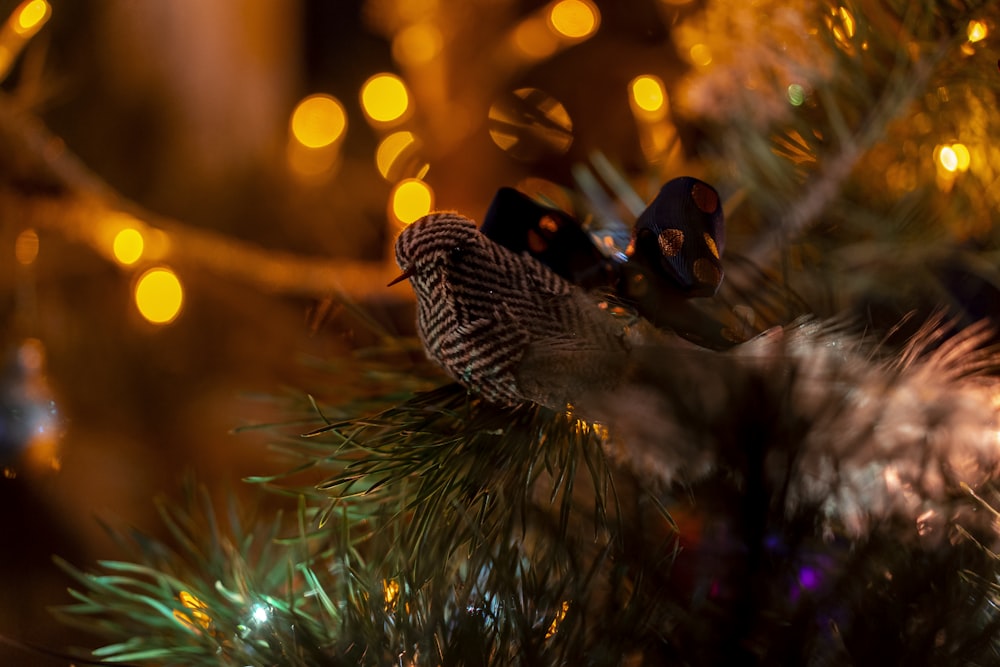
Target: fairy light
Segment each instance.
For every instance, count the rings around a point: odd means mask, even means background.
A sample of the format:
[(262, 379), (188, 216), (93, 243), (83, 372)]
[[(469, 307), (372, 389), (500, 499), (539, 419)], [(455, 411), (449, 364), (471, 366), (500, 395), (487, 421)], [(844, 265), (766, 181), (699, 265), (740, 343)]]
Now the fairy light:
[(585, 39), (594, 34), (598, 28), (600, 20), (600, 15), (596, 6), (587, 0), (559, 0), (550, 7), (548, 18), (550, 25), (555, 32), (563, 37), (575, 40)]
[(26, 266), (31, 264), (36, 260), (39, 249), (39, 240), (36, 230), (28, 228), (22, 231), (17, 237), (15, 241), (14, 248), (15, 258), (18, 263)]
[(9, 71), (14, 61), (31, 38), (38, 33), (51, 16), (51, 6), (44, 0), (26, 0), (14, 10), (0, 30), (0, 81), (4, 78)]
[(343, 136), (347, 127), (347, 117), (343, 105), (334, 97), (324, 94), (313, 94), (301, 100), (293, 111), (290, 121), (290, 130), (293, 137), (306, 148), (320, 148), (331, 145)]
[(967, 29), (967, 35), (969, 43), (974, 43), (985, 39), (988, 33), (988, 28), (985, 22), (978, 20), (973, 20), (969, 22)]
[(409, 96), (405, 84), (398, 76), (388, 73), (380, 73), (369, 78), (362, 86), (360, 95), (362, 107), (367, 117), (372, 121), (379, 123), (389, 123), (401, 119), (407, 112), (409, 108)]
[(259, 624), (262, 624), (268, 621), (270, 617), (269, 611), (265, 605), (258, 603), (253, 606), (251, 614), (254, 621)]
[(142, 234), (137, 229), (129, 227), (121, 230), (115, 236), (112, 247), (113, 253), (116, 260), (123, 265), (131, 265), (138, 261), (142, 255), (144, 247), (144, 240)]
[(941, 167), (948, 172), (955, 172), (958, 168), (958, 157), (953, 147), (949, 145), (940, 146), (937, 151), (937, 160)]
[(383, 591), (386, 611), (390, 611), (394, 609), (400, 593), (400, 584), (394, 580), (385, 580), (383, 583)]
[(26, 37), (34, 36), (47, 21), (51, 15), (51, 6), (44, 0), (28, 0), (17, 8), (11, 17), (13, 29), (20, 35)]
[(633, 79), (629, 85), (632, 101), (639, 110), (653, 116), (663, 116), (666, 109), (666, 93), (664, 85), (661, 79), (653, 75), (642, 75)]
[(390, 210), (393, 218), (403, 224), (408, 225), (426, 215), (431, 211), (433, 204), (433, 191), (427, 183), (419, 179), (411, 178), (399, 182), (393, 189), (390, 195)]
[(179, 314), (183, 304), (183, 289), (177, 276), (169, 268), (157, 267), (148, 270), (142, 274), (136, 284), (134, 295), (136, 305), (141, 315), (148, 321), (154, 324), (164, 325), (173, 321)]

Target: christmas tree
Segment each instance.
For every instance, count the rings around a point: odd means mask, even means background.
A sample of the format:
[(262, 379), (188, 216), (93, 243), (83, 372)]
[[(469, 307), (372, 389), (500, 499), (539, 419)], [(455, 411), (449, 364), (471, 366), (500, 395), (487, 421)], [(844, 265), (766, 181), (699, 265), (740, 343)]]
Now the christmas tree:
[[(0, 230), (15, 254), (2, 276), (10, 328), (0, 431), (8, 506), (40, 504), (70, 525), (98, 507), (82, 502), (151, 462), (167, 495), (148, 516), (109, 522), (109, 543), (71, 531), (40, 546), (58, 552), (39, 591), (56, 577), (69, 596), (45, 599), (84, 651), (14, 622), (25, 601), (4, 601), (1, 631), (19, 658), (70, 654), (103, 664), (302, 665), (994, 664), (1000, 652), (997, 519), (1000, 503), (999, 273), (996, 214), (1000, 7), (988, 2), (684, 2), (415, 3), (393, 0), (245, 8), (241, 3), (181, 3), (155, 8), (64, 6), (33, 0), (7, 7), (0, 42), (2, 176)], [(117, 468), (87, 443), (130, 433), (112, 413), (132, 416), (135, 437), (158, 449)], [(116, 393), (101, 390), (109, 349), (128, 374)], [(198, 478), (177, 491), (172, 460), (190, 458)], [(3, 563), (8, 578), (32, 560), (33, 547)], [(236, 406), (236, 390), (262, 392)], [(122, 117), (105, 119), (109, 99)]]

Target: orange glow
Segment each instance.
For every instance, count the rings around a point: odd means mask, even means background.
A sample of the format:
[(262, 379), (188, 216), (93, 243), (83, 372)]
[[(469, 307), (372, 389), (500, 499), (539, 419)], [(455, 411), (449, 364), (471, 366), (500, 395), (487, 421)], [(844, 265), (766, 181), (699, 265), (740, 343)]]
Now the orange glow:
[(635, 107), (642, 111), (653, 115), (662, 116), (666, 106), (666, 92), (662, 80), (658, 77), (651, 75), (642, 75), (633, 79), (630, 85), (631, 98)]
[(144, 241), (141, 233), (137, 230), (133, 228), (125, 228), (118, 232), (115, 237), (113, 243), (113, 252), (116, 260), (124, 265), (130, 265), (135, 263), (142, 256), (144, 245)]
[(290, 128), (293, 137), (304, 146), (311, 148), (321, 148), (332, 144), (344, 135), (347, 124), (347, 118), (343, 105), (333, 97), (323, 94), (314, 94), (303, 99), (296, 107), (291, 117)]
[(584, 39), (595, 33), (599, 25), (600, 15), (596, 6), (587, 0), (560, 0), (550, 7), (549, 22), (555, 32), (564, 37), (572, 39)]
[(16, 261), (23, 265), (30, 265), (36, 260), (39, 249), (39, 239), (36, 231), (29, 228), (21, 232), (16, 238), (14, 248)]
[(689, 51), (690, 60), (694, 65), (702, 67), (709, 65), (713, 60), (711, 51), (707, 45), (699, 43), (692, 46)]
[(409, 108), (409, 96), (405, 85), (399, 77), (393, 74), (381, 73), (369, 78), (363, 85), (361, 91), (361, 101), (363, 110), (371, 120), (381, 123), (386, 123), (398, 120), (404, 116)]
[(967, 33), (968, 41), (974, 43), (982, 40), (988, 35), (988, 28), (985, 22), (977, 20), (973, 20), (968, 23)]
[(29, 0), (20, 5), (11, 16), (11, 25), (17, 34), (25, 37), (29, 37), (35, 34), (51, 16), (51, 6), (44, 0)]
[(389, 175), (393, 166), (407, 150), (415, 145), (416, 141), (414, 135), (407, 131), (399, 131), (386, 136), (377, 146), (375, 158), (377, 167), (383, 178), (390, 179)]
[(398, 62), (412, 66), (417, 66), (429, 63), (441, 52), (443, 45), (443, 38), (439, 29), (431, 23), (415, 23), (401, 30), (393, 39), (392, 48), (393, 56)]
[(173, 321), (179, 314), (183, 303), (183, 289), (178, 278), (169, 268), (154, 268), (147, 271), (139, 278), (134, 291), (135, 304), (144, 318), (153, 324), (167, 324)]
[(403, 180), (394, 187), (390, 196), (390, 209), (394, 219), (406, 225), (410, 224), (431, 212), (433, 205), (433, 192), (429, 185), (421, 180), (413, 178)]
[(525, 19), (515, 28), (512, 37), (513, 44), (516, 49), (530, 59), (539, 60), (549, 57), (557, 50), (559, 43), (558, 38), (549, 27), (545, 19), (537, 16), (533, 16)]

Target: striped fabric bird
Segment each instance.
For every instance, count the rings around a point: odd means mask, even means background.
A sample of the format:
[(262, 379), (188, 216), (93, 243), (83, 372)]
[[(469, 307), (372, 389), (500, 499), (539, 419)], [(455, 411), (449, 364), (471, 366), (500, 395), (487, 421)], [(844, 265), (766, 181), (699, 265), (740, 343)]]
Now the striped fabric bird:
[(580, 392), (614, 388), (627, 361), (630, 348), (639, 341), (637, 328), (598, 305), (598, 300), (566, 281), (526, 253), (515, 253), (484, 236), (473, 221), (455, 213), (434, 213), (403, 229), (395, 244), (396, 259), (404, 273), (391, 284), (409, 278), (417, 296), (417, 330), (429, 357), (460, 383), (489, 401), (503, 406), (531, 401), (560, 410)]

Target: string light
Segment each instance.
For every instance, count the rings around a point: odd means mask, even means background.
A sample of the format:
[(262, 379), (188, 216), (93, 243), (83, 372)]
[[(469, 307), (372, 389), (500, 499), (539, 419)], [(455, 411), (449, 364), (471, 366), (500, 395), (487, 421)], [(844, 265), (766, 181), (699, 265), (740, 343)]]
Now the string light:
[(542, 60), (555, 53), (559, 45), (558, 35), (553, 32), (545, 18), (537, 15), (527, 17), (518, 24), (511, 36), (514, 47), (519, 53), (533, 61)]
[(629, 86), (633, 103), (639, 110), (653, 116), (664, 116), (666, 108), (666, 93), (664, 85), (661, 79), (653, 75), (642, 75), (633, 79)]
[(179, 315), (183, 302), (183, 289), (177, 276), (169, 268), (159, 267), (150, 269), (141, 275), (136, 284), (134, 295), (136, 305), (141, 315), (148, 321), (154, 324), (165, 325), (173, 321)]
[(131, 265), (138, 261), (141, 257), (143, 252), (144, 244), (143, 236), (137, 229), (129, 227), (121, 230), (115, 236), (112, 247), (114, 256), (117, 261), (124, 265)]
[(390, 195), (390, 211), (393, 218), (404, 225), (408, 225), (431, 212), (433, 205), (433, 192), (429, 185), (420, 179), (410, 178), (399, 182), (393, 189)]
[(36, 260), (39, 249), (39, 240), (36, 230), (28, 228), (22, 231), (17, 237), (14, 244), (15, 258), (18, 263), (26, 266), (31, 264)]
[(27, 43), (45, 24), (51, 16), (51, 6), (44, 0), (27, 0), (19, 5), (9, 17), (0, 30), (0, 80), (4, 79), (15, 60)]
[(259, 624), (262, 624), (268, 621), (270, 616), (268, 609), (265, 605), (258, 603), (252, 608), (252, 617), (255, 622)]
[(988, 33), (988, 28), (985, 22), (978, 20), (973, 20), (969, 22), (967, 29), (967, 35), (969, 43), (974, 43), (985, 39)]
[(405, 84), (398, 76), (388, 73), (381, 73), (373, 76), (364, 83), (361, 90), (361, 101), (363, 110), (369, 119), (378, 123), (388, 123), (400, 120), (407, 112), (409, 108), (409, 97)]
[(799, 84), (793, 84), (788, 85), (787, 92), (787, 97), (790, 104), (794, 106), (801, 106), (805, 100), (805, 89)]
[(600, 15), (596, 6), (587, 0), (560, 0), (551, 6), (549, 13), (549, 23), (554, 31), (560, 35), (569, 39), (580, 40), (586, 39), (597, 31), (600, 20)]
[(293, 137), (306, 148), (319, 148), (331, 145), (344, 135), (347, 125), (347, 117), (343, 105), (334, 97), (324, 94), (313, 94), (301, 100), (294, 110), (290, 120), (290, 130)]

